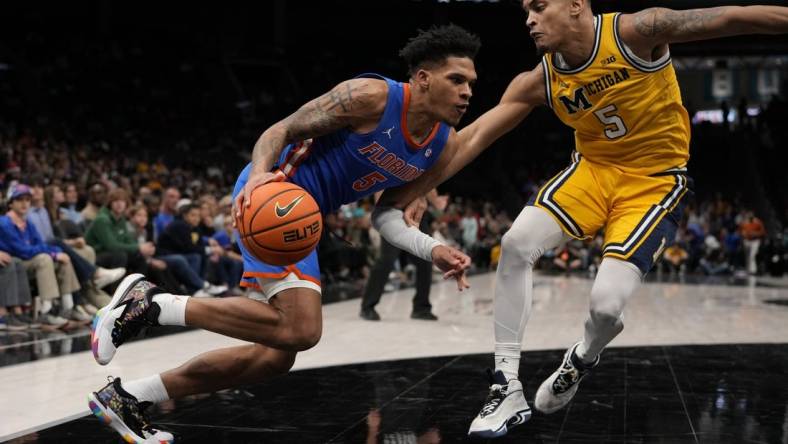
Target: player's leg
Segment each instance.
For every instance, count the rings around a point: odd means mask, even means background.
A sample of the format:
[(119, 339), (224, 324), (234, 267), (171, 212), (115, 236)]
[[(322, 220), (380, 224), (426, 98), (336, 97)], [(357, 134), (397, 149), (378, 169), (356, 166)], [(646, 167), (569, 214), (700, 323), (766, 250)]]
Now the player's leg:
[(277, 295), (277, 304), (268, 304), (242, 297), (236, 297), (216, 299), (207, 299), (189, 298), (185, 312), (185, 325), (196, 327), (239, 339), (257, 343), (283, 350), (302, 351), (310, 348), (316, 344), (320, 337), (322, 321), (320, 293), (312, 289), (302, 288), (292, 288)]
[(542, 413), (552, 413), (566, 405), (572, 398), (578, 389), (580, 381), (598, 364), (600, 351), (623, 330), (622, 312), (626, 302), (640, 285), (642, 274), (636, 265), (626, 261), (607, 257), (602, 261), (592, 288), (590, 300), (590, 317), (586, 320), (584, 339), (571, 347), (565, 354), (562, 362), (558, 369), (540, 385), (535, 398), (535, 407)]
[[(159, 442), (172, 442), (172, 435), (152, 427), (145, 413), (147, 405), (194, 394), (210, 392), (241, 385), (261, 382), (288, 372), (294, 363), (296, 350), (282, 350), (259, 344), (248, 344), (204, 353), (176, 368), (160, 374), (137, 380), (121, 382), (120, 378), (112, 380), (102, 389), (89, 395), (89, 406), (94, 414), (121, 434), (127, 441), (141, 443), (152, 438)], [(322, 329), (322, 320), (320, 314), (320, 294), (312, 288), (304, 288), (304, 281), (282, 279), (273, 285), (262, 285), (263, 294), (269, 295), (266, 289), (291, 285), (278, 292), (269, 302), (249, 301), (260, 306), (269, 306), (285, 318), (294, 320), (299, 326), (300, 347), (307, 348), (318, 342)], [(234, 313), (232, 308), (227, 313)]]
[(557, 370), (540, 385), (535, 398), (535, 407), (543, 413), (551, 413), (565, 406), (572, 398), (578, 389), (580, 381), (599, 363), (599, 353), (624, 329), (622, 314), (626, 303), (639, 286), (643, 276), (650, 270), (666, 246), (673, 242), (682, 210), (682, 198), (689, 191), (688, 180), (684, 175), (650, 176), (642, 177), (623, 174), (613, 195), (611, 205), (612, 211), (608, 220), (605, 236), (604, 257), (593, 286), (590, 299), (590, 312), (585, 324), (584, 338), (569, 348)]
[(320, 337), (321, 313), (319, 278), (320, 274), (316, 251), (312, 251), (306, 258), (294, 265), (283, 267), (264, 264), (252, 256), (241, 246), (244, 257), (245, 278), (260, 280), (263, 292), (269, 298), (275, 295), (282, 295), (285, 290), (298, 289), (300, 298), (280, 297), (277, 305), (268, 304), (242, 297), (233, 297), (217, 299), (201, 299), (167, 293), (138, 274), (128, 276), (119, 285), (109, 305), (101, 309), (97, 314), (93, 324), (92, 346), (95, 359), (103, 366), (112, 360), (118, 347), (129, 338), (136, 336), (143, 327), (155, 327), (161, 325), (173, 325), (197, 327), (239, 339), (289, 351), (301, 351), (312, 347)]
[(541, 208), (527, 206), (516, 219), (508, 232), (503, 236), (500, 261), (497, 269), (494, 299), (495, 359), (495, 372), (491, 375), (490, 392), (481, 411), (470, 425), (469, 435), (482, 438), (502, 436), (512, 427), (529, 419), (531, 413), (524, 396), (522, 384), (518, 377), (523, 333), (530, 314), (533, 294), (533, 266), (545, 250), (552, 248), (566, 240), (566, 235), (556, 221)]
[[(530, 417), (530, 411), (524, 397), (518, 375), (523, 333), (530, 313), (533, 294), (533, 267), (540, 256), (547, 250), (555, 247), (572, 237), (581, 238), (598, 230), (604, 220), (605, 213), (595, 192), (598, 183), (589, 165), (575, 154), (571, 165), (546, 183), (515, 221), (502, 240), (501, 255), (496, 275), (494, 308), (495, 328), (495, 371), (491, 376), (490, 392), (480, 412), (471, 424), (469, 435), (479, 437), (496, 437), (507, 433), (508, 428), (523, 422)], [(576, 199), (581, 194), (584, 199)]]

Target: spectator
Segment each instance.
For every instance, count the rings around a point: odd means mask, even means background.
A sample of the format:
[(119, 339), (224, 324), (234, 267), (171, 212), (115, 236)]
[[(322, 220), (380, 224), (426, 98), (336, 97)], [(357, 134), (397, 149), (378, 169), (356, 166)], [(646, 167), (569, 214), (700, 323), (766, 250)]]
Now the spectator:
[(65, 239), (63, 234), (59, 228), (60, 218), (59, 206), (64, 200), (63, 191), (56, 185), (51, 185), (44, 189), (39, 186), (32, 186), (32, 197), (31, 210), (28, 216), (28, 221), (32, 223), (47, 243), (58, 247), (69, 256), (83, 290), (88, 284), (100, 289), (124, 277), (125, 271), (124, 267), (108, 269), (100, 267), (95, 267), (96, 257), (95, 250), (90, 246), (86, 244), (78, 226), (70, 226), (72, 234), (80, 233), (73, 239)]
[(41, 327), (32, 318), (23, 312), (23, 308), (30, 308), (32, 300), (26, 271), (20, 259), (12, 258), (6, 251), (0, 251), (0, 330), (21, 330)]
[(462, 235), (462, 241), (464, 250), (470, 255), (472, 253), (478, 239), (479, 227), (477, 218), (472, 208), (468, 206), (465, 211), (465, 216), (461, 219)]
[(730, 267), (721, 244), (718, 239), (713, 233), (708, 233), (705, 240), (704, 256), (700, 259), (700, 265), (704, 273), (710, 276), (712, 276), (725, 273), (729, 271)]
[(239, 286), (243, 273), (243, 259), (237, 245), (238, 239), (238, 234), (233, 225), (233, 220), (230, 216), (223, 219), (224, 225), (223, 229), (214, 234), (213, 239), (223, 248), (225, 257), (227, 258), (227, 263), (228, 287), (232, 288), (234, 292), (240, 292)]
[[(101, 307), (109, 303), (110, 297), (101, 289), (123, 277), (126, 271), (123, 267), (108, 269), (101, 267), (96, 267), (96, 252), (84, 239), (84, 233), (81, 226), (71, 220), (63, 218), (64, 213), (59, 211), (64, 200), (64, 194), (58, 185), (50, 185), (44, 189), (43, 200), (46, 211), (46, 218), (40, 218), (51, 227), (55, 238), (47, 243), (61, 247), (65, 253), (69, 255), (82, 288), (80, 296), (84, 296), (84, 303), (76, 303), (77, 310), (81, 308), (92, 316), (95, 312), (97, 307)], [(33, 201), (35, 206), (37, 198), (37, 190), (33, 187)]]
[[(148, 268), (148, 277), (154, 282), (171, 292), (179, 294), (183, 292), (181, 284), (174, 274), (173, 271), (165, 261), (160, 258), (152, 257), (147, 257), (146, 261)], [(150, 225), (146, 207), (140, 204), (137, 204), (129, 209), (128, 214), (130, 232), (134, 235), (138, 244), (143, 244), (150, 241), (150, 233), (148, 229)]]
[(754, 216), (753, 212), (748, 210), (744, 214), (743, 219), (739, 226), (743, 240), (744, 247), (746, 252), (747, 262), (747, 272), (752, 275), (757, 274), (758, 268), (757, 261), (757, 257), (761, 241), (766, 235), (766, 231), (763, 224), (760, 219)]
[(153, 242), (154, 236), (154, 232), (153, 221), (150, 216), (156, 214), (158, 209), (160, 205), (160, 201), (159, 197), (153, 194), (143, 195), (141, 199), (141, 204), (145, 207), (146, 211), (147, 221), (145, 228), (145, 240)]
[(61, 313), (73, 309), (73, 293), (79, 290), (80, 286), (69, 257), (59, 247), (47, 245), (39, 235), (34, 226), (27, 223), (27, 214), (30, 208), (32, 194), (28, 186), (21, 184), (14, 188), (9, 199), (9, 212), (0, 218), (0, 249), (23, 260), (23, 264), (28, 273), (35, 276), (39, 295), (41, 299), (40, 314), (43, 323), (57, 327), (63, 327), (69, 322), (58, 315), (54, 302), (59, 299)]
[(688, 252), (678, 243), (675, 243), (668, 247), (667, 247), (663, 253), (663, 257), (668, 268), (672, 274), (678, 273), (683, 274), (686, 268), (685, 264), (689, 256)]
[(153, 224), (154, 242), (158, 241), (158, 238), (164, 230), (174, 219), (177, 212), (177, 206), (181, 196), (180, 191), (176, 188), (170, 187), (165, 190), (164, 195), (159, 212), (154, 218)]
[[(214, 239), (207, 242), (200, 236), (198, 228), (200, 221), (200, 206), (188, 202), (179, 208), (179, 216), (168, 225), (160, 235), (157, 242), (160, 258), (173, 268), (173, 274), (187, 284), (187, 288), (197, 297), (217, 296), (227, 291), (228, 287), (224, 285), (213, 285), (204, 279), (204, 268), (208, 259), (217, 264), (224, 255), (223, 250)], [(184, 260), (189, 267), (182, 267)]]
[(69, 220), (76, 224), (83, 224), (83, 217), (81, 213), (78, 209), (79, 205), (79, 197), (77, 187), (73, 182), (70, 182), (65, 184), (65, 191), (64, 202), (60, 205), (61, 220)]
[(218, 203), (218, 210), (213, 222), (213, 226), (217, 233), (222, 231), (225, 226), (225, 219), (228, 218), (232, 219), (232, 195), (224, 195)]
[(577, 240), (573, 240), (563, 245), (557, 253), (553, 261), (554, 265), (568, 274), (572, 271), (580, 269), (584, 258), (587, 254), (584, 250), (582, 241)]
[(96, 183), (89, 189), (89, 195), (88, 202), (84, 209), (80, 213), (83, 220), (84, 228), (88, 228), (91, 223), (95, 220), (99, 213), (106, 203), (107, 197), (107, 190), (105, 185), (101, 183)]
[(124, 189), (114, 189), (107, 198), (109, 208), (105, 207), (101, 208), (95, 220), (85, 235), (86, 242), (95, 248), (97, 256), (97, 264), (107, 267), (125, 267), (128, 271), (137, 272), (145, 272), (147, 268), (147, 259), (153, 257), (157, 249), (152, 242), (138, 243), (134, 233), (130, 232), (125, 213), (128, 205), (128, 195)]

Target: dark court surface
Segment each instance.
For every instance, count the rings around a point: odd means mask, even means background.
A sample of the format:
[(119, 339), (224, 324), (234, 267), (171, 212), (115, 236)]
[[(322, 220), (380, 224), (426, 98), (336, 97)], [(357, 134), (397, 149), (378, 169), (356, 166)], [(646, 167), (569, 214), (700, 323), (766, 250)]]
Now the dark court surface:
[[(484, 370), (492, 361), (490, 354), (386, 362), (298, 371), (265, 384), (162, 404), (152, 414), (155, 423), (175, 433), (178, 443), (439, 443), (469, 442), (465, 435), (470, 422), (479, 409), (487, 391)], [(572, 404), (549, 417), (536, 412), (529, 422), (510, 431), (509, 436), (490, 442), (507, 443), (785, 443), (788, 438), (788, 345), (780, 344), (753, 345), (684, 346), (611, 349), (606, 351), (599, 367), (582, 385)], [(13, 443), (108, 443), (123, 442), (91, 415), (17, 439)], [(563, 350), (525, 353), (520, 373), (526, 378), (526, 395), (530, 403), (538, 386), (560, 362)]]

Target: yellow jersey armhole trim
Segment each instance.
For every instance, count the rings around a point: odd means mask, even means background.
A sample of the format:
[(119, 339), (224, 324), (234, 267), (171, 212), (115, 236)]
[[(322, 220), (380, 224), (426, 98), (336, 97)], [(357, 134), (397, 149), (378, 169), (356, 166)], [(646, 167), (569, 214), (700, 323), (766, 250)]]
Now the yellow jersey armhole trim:
[(619, 35), (619, 20), (622, 13), (615, 13), (613, 21), (613, 34), (617, 49), (624, 59), (634, 68), (645, 73), (654, 73), (659, 71), (670, 65), (672, 61), (669, 51), (666, 58), (653, 66), (645, 65), (641, 62), (635, 59), (628, 49)]
[(596, 20), (595, 39), (595, 46), (590, 58), (582, 65), (576, 69), (564, 70), (557, 66), (555, 62), (555, 54), (551, 54), (551, 67), (557, 72), (561, 74), (578, 74), (591, 66), (598, 56), (602, 41), (602, 30), (604, 26), (603, 14), (595, 15)]
[(546, 101), (547, 104), (550, 109), (553, 109), (552, 97), (552, 78), (547, 55), (542, 57), (542, 63), (544, 74)]

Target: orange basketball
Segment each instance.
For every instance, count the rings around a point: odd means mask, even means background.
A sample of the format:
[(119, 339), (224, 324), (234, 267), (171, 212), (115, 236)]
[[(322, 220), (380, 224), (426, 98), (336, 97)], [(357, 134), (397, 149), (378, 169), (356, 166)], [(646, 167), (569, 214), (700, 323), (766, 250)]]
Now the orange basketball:
[(237, 224), (241, 240), (246, 249), (261, 261), (271, 265), (288, 265), (296, 263), (311, 253), (320, 240), (323, 225), (320, 210), (314, 198), (300, 186), (287, 182), (271, 182), (256, 188), (251, 194), (251, 206), (244, 207)]

